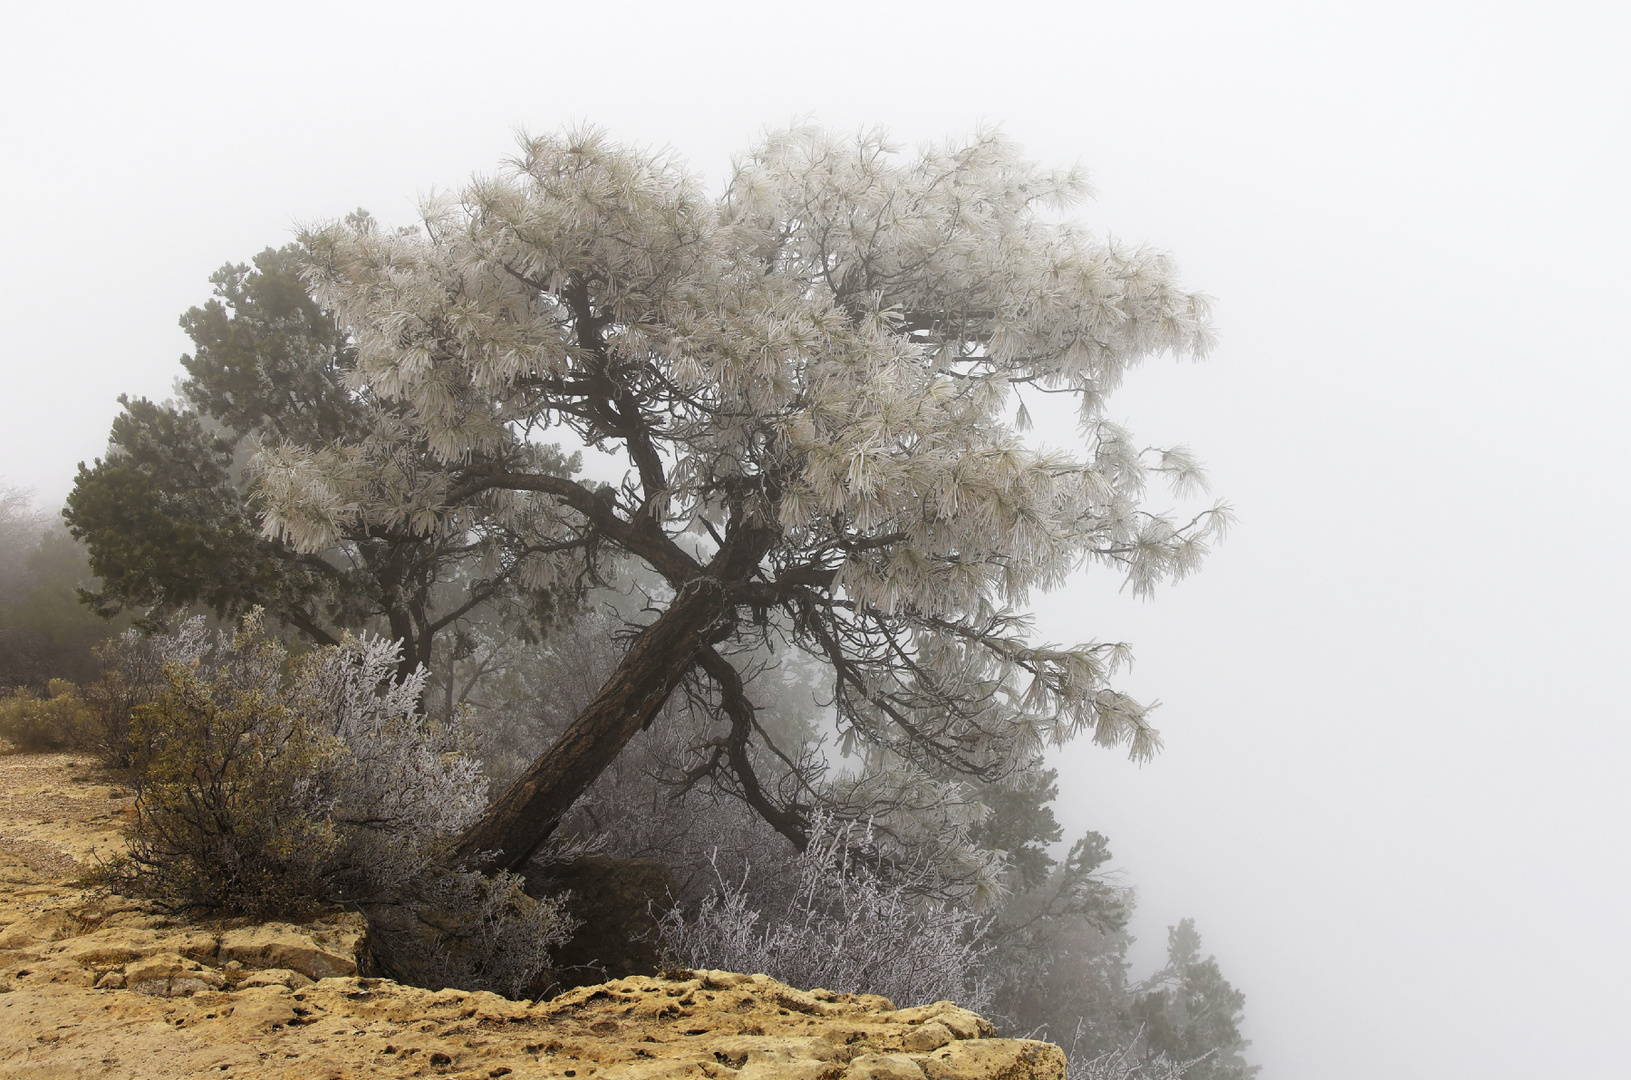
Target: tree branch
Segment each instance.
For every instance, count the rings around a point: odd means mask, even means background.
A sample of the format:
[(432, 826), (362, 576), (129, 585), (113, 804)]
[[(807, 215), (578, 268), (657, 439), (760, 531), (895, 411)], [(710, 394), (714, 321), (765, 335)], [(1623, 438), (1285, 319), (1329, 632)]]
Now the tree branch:
[(284, 617), (321, 646), (336, 646), (340, 644), (340, 640), (317, 624), (313, 618), (305, 612), (297, 608), (292, 608), (285, 611)]
[(732, 772), (738, 780), (743, 798), (763, 819), (803, 852), (809, 841), (801, 816), (795, 810), (776, 806), (763, 792), (746, 752), (748, 740), (754, 725), (754, 707), (734, 666), (710, 645), (698, 650), (696, 661), (720, 689), (722, 706), (733, 724), (725, 745)]
[(474, 467), (465, 474), (466, 480), (449, 494), (448, 502), (453, 505), (461, 504), (488, 490), (532, 491), (549, 495), (583, 515), (602, 536), (644, 560), (676, 587), (701, 575), (703, 567), (664, 533), (655, 520), (647, 516), (628, 521), (617, 515), (610, 500), (570, 479), (546, 474), (514, 473), (495, 467)]

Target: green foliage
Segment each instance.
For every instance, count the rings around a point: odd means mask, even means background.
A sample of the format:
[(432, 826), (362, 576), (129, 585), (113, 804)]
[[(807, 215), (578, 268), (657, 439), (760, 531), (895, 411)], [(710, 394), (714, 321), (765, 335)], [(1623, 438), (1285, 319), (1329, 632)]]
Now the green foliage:
[(1246, 1063), (1241, 1053), (1250, 1044), (1239, 1032), (1245, 997), (1225, 979), (1214, 956), (1201, 959), (1201, 940), (1190, 918), (1169, 929), (1167, 965), (1144, 985), (1133, 1001), (1130, 1015), (1141, 1025), (1150, 1056), (1163, 1055), (1169, 1060), (1196, 1063), (1184, 1074), (1192, 1080), (1249, 1080), (1259, 1069)]
[(260, 433), (308, 445), (320, 445), (362, 430), (362, 410), (343, 385), (343, 370), (349, 363), (349, 345), (332, 318), (309, 295), (300, 274), (302, 253), (296, 245), (267, 249), (253, 258), (254, 268), (241, 264), (223, 266), (210, 278), (217, 294), (202, 306), (189, 309), (179, 321), (196, 348), (181, 360), (189, 375), (186, 392), (194, 407), (235, 433)]
[[(1108, 881), (1101, 870), (1111, 858), (1105, 837), (1089, 832), (1056, 866), (1041, 853), (1047, 872), (1045, 880), (1019, 888), (1000, 906), (989, 932), (986, 976), (993, 985), (993, 1015), (1010, 1033), (1043, 1037), (1064, 1044), (1071, 1059), (1070, 1080), (1249, 1080), (1258, 1070), (1242, 1057), (1249, 1043), (1239, 1032), (1245, 997), (1224, 978), (1214, 957), (1201, 958), (1199, 935), (1188, 918), (1170, 930), (1168, 964), (1148, 979), (1135, 983), (1129, 979), (1127, 920), (1131, 914), (1132, 894)], [(1026, 801), (1020, 814), (1010, 805), (1001, 835), (1023, 839), (1027, 828), (1058, 836), (1045, 802)], [(1052, 797), (1052, 771), (1031, 774), (1036, 783), (1030, 794)]]
[(1044, 879), (1027, 888), (1018, 888), (999, 908), (989, 935), (993, 947), (989, 972), (994, 985), (993, 1012), (1006, 1028), (1022, 1035), (1037, 1032), (1056, 1041), (1069, 1042), (1072, 1037), (1091, 1046), (1108, 1048), (1123, 1040), (1123, 1016), (1127, 999), (1126, 924), (1132, 902), (1126, 891), (1110, 885), (1101, 872), (1111, 857), (1106, 838), (1091, 831), (1074, 844), (1061, 864), (1048, 863)]
[(30, 752), (65, 750), (77, 745), (88, 722), (89, 709), (79, 695), (77, 686), (65, 680), (54, 679), (49, 682), (48, 696), (43, 697), (26, 688), (19, 688), (0, 698), (0, 740), (17, 750)]
[(75, 535), (87, 541), (101, 588), (87, 597), (103, 615), (131, 608), (147, 612), (146, 624), (155, 630), (170, 614), (199, 604), (222, 617), (236, 617), (258, 605), (319, 641), (334, 641), (321, 622), (350, 626), (360, 623), (358, 582), (319, 558), (302, 558), (260, 535), (237, 450), (245, 437), (325, 441), (360, 429), (363, 406), (342, 387), (345, 344), (332, 322), (306, 295), (300, 279), (298, 248), (266, 249), (249, 265), (227, 265), (211, 277), (217, 296), (181, 317), (196, 350), (181, 360), (189, 376), (182, 384), (183, 402), (160, 404), (120, 397), (124, 410), (113, 423), (106, 457), (80, 469), (64, 513)]
[[(352, 350), (331, 316), (309, 297), (301, 276), (303, 250), (293, 245), (262, 251), (249, 265), (227, 265), (211, 277), (216, 296), (181, 317), (195, 350), (184, 358), (179, 400), (162, 404), (122, 397), (105, 456), (81, 468), (63, 514), (75, 536), (87, 542), (100, 587), (84, 596), (103, 616), (133, 610), (147, 629), (158, 630), (178, 612), (202, 605), (221, 618), (236, 618), (257, 606), (318, 644), (335, 644), (343, 632), (381, 620), (403, 645), (402, 675), (430, 659), (436, 634), (461, 631), (475, 615), (501, 609), (510, 635), (535, 636), (553, 618), (567, 589), (521, 588), (517, 569), (525, 554), (496, 529), (478, 537), (461, 528), (427, 529), (403, 519), (384, 527), (351, 530), (322, 551), (298, 552), (261, 534), (253, 471), (244, 466), (255, 445), (316, 449), (343, 439), (365, 439), (396, 424), (391, 406), (346, 386)], [(399, 470), (385, 482), (394, 496), (437, 476), (442, 466), (423, 456), (398, 461)], [(577, 464), (550, 448), (538, 448), (540, 467), (566, 476)]]
[(1015, 887), (1022, 890), (1038, 887), (1046, 881), (1054, 862), (1046, 848), (1059, 841), (1062, 833), (1050, 805), (1058, 796), (1057, 771), (1039, 767), (1015, 773), (1001, 783), (985, 785), (981, 790), (981, 799), (991, 812), (969, 830), (971, 839), (982, 848), (1006, 852), (1009, 873), (1013, 876)]
[(210, 432), (198, 415), (142, 399), (119, 398), (125, 410), (113, 422), (107, 458), (88, 468), (82, 464), (65, 512), (75, 534), (89, 542), (91, 568), (101, 581), (101, 588), (84, 596), (98, 613), (108, 617), (129, 607), (150, 612), (144, 626), (158, 630), (165, 614), (202, 603), (221, 617), (235, 617), (257, 605), (286, 614), (298, 609), (321, 587), (318, 572), (290, 557), (285, 548), (262, 539), (248, 501), (233, 479), (233, 440)]

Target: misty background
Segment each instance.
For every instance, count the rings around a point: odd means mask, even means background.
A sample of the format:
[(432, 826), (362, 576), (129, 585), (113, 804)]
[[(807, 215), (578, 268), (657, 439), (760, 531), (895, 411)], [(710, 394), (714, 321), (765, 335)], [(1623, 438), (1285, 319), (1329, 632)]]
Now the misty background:
[(1631, 841), (1630, 617), (1626, 306), (1630, 15), (1611, 4), (874, 3), (802, 5), (286, 4), (259, 16), (215, 5), (62, 5), (10, 13), (0, 47), (3, 231), (0, 295), (0, 478), (58, 507), (79, 462), (101, 454), (119, 393), (166, 398), (187, 344), (176, 317), (208, 296), (211, 271), (288, 241), (293, 226), (367, 207), (386, 222), (410, 222), (416, 197), (494, 168), (521, 127), (538, 133), (587, 119), (624, 141), (673, 147), (716, 186), (761, 128), (809, 117), (837, 129), (883, 124), (906, 146), (999, 122), (1036, 161), (1088, 167), (1099, 197), (1078, 216), (1096, 229), (1173, 251), (1186, 283), (1214, 295), (1221, 345), (1205, 364), (1150, 364), (1113, 399), (1108, 413), (1149, 443), (1188, 442), (1240, 523), (1198, 576), (1138, 603), (1096, 574), (1039, 604), (1042, 636), (1129, 640), (1139, 660), (1123, 689), (1160, 700), (1165, 753), (1144, 768), (1085, 744), (1058, 755), (1065, 831), (1102, 830), (1138, 897), (1138, 971), (1157, 966), (1168, 925), (1189, 914), (1246, 1002), (1246, 1029), (1262, 1080), (1607, 1075), (1623, 1068)]

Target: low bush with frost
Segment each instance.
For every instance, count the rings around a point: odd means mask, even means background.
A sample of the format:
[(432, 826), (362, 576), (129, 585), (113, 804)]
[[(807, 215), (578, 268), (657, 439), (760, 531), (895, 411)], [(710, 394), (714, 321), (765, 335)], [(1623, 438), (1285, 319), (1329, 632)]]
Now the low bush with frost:
[(133, 715), (138, 707), (151, 704), (171, 685), (165, 674), (166, 664), (187, 668), (200, 661), (213, 642), (201, 616), (185, 620), (174, 633), (150, 635), (131, 629), (93, 650), (101, 670), (99, 678), (83, 688), (81, 695), (86, 705), (81, 724), (76, 733), (76, 747), (93, 753), (105, 767), (123, 770), (131, 767), (136, 750), (132, 741)]
[(370, 931), (374, 956), (386, 973), (402, 982), (432, 988), (488, 989), (511, 998), (544, 996), (554, 983), (551, 967), (552, 949), (568, 941), (578, 922), (565, 914), (563, 897), (538, 900), (525, 893), (521, 878), (507, 872), (490, 876), (470, 871), (429, 871), (411, 880), (395, 902), (370, 906)]
[(161, 685), (131, 711), (131, 775), (138, 793), (127, 884), (180, 906), (228, 910), (257, 915), (289, 914), (312, 904), (365, 903), (389, 892), (423, 869), (436, 837), (458, 829), (482, 809), (483, 784), (477, 765), (457, 753), (457, 724), (434, 724), (416, 711), (423, 674), (395, 683), (396, 646), (378, 639), (353, 639), (293, 659), (250, 618), (236, 635), (219, 637), (185, 662), (171, 657), (161, 664)]
[(438, 722), (418, 711), (424, 670), (398, 680), (399, 646), (376, 637), (355, 638), (290, 659), (283, 647), (263, 634), (258, 617), (250, 616), (236, 635), (218, 637), (184, 663), (172, 657), (161, 664), (162, 685), (130, 710), (131, 778), (137, 790), (136, 821), (127, 856), (109, 868), (109, 883), (123, 892), (151, 897), (168, 905), (261, 917), (297, 917), (327, 904), (357, 907), (384, 924), (379, 958), (386, 967), (440, 984), (513, 992), (536, 978), (569, 923), (558, 903), (527, 898), (511, 876), (490, 879), (441, 871), (434, 862), (438, 845), (473, 820), (485, 805), (486, 782), (476, 761), (462, 753), (462, 715)]
[(1181, 1080), (1213, 1056), (1209, 1053), (1188, 1061), (1175, 1061), (1164, 1053), (1151, 1054), (1145, 1040), (1144, 1028), (1139, 1028), (1125, 1044), (1095, 1055), (1082, 1048), (1082, 1031), (1078, 1030), (1077, 1037), (1068, 1050), (1068, 1065), (1065, 1080)]
[(689, 912), (676, 907), (660, 921), (661, 942), (676, 962), (684, 965), (765, 974), (794, 986), (883, 995), (901, 1007), (948, 999), (978, 1011), (987, 1005), (987, 991), (979, 976), (983, 922), (975, 912), (948, 902), (924, 899), (909, 869), (873, 867), (853, 853), (871, 847), (871, 836), (826, 821), (818, 822), (808, 847), (786, 865), (755, 876), (752, 866), (734, 881), (716, 872), (716, 889)]

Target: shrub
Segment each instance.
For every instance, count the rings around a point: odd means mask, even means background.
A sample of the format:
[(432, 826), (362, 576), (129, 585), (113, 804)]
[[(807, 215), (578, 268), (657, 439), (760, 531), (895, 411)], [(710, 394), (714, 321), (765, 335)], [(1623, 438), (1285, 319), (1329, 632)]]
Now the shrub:
[(505, 872), (489, 877), (475, 872), (429, 871), (412, 879), (400, 903), (375, 905), (369, 911), (374, 953), (384, 971), (399, 981), (430, 988), (489, 989), (510, 998), (542, 996), (548, 986), (551, 949), (568, 941), (577, 923), (566, 914), (563, 897), (538, 900), (524, 893), (522, 877)]
[(169, 664), (164, 671), (167, 684), (154, 701), (134, 707), (131, 725), (137, 820), (122, 888), (186, 908), (207, 908), (262, 917), (306, 914), (314, 906), (333, 899), (345, 844), (322, 798), (324, 784), (312, 781), (340, 765), (339, 745), (277, 699), (282, 652), (269, 643), (241, 634), (218, 668)]
[(82, 690), (87, 707), (79, 737), (80, 747), (94, 754), (105, 767), (125, 770), (133, 764), (132, 720), (135, 709), (152, 703), (172, 685), (165, 665), (187, 668), (199, 662), (212, 645), (201, 616), (185, 620), (174, 634), (147, 635), (131, 629), (93, 650), (101, 676)]
[(131, 708), (131, 774), (139, 795), (127, 885), (181, 907), (209, 908), (262, 916), (292, 913), (315, 904), (368, 902), (397, 888), (428, 864), (434, 839), (466, 823), (482, 806), (482, 777), (473, 762), (457, 753), (457, 724), (434, 725), (416, 711), (423, 674), (394, 683), (397, 648), (379, 639), (352, 639), (289, 661), (283, 646), (263, 635), (256, 615), (235, 636), (217, 638), (185, 664), (174, 656), (162, 662), (163, 686), (149, 701)]
[(676, 960), (688, 966), (762, 973), (795, 986), (880, 994), (902, 1007), (949, 999), (979, 1011), (988, 1005), (988, 991), (979, 976), (983, 920), (970, 909), (924, 898), (912, 870), (869, 866), (851, 853), (871, 846), (872, 837), (820, 820), (805, 851), (751, 888), (748, 870), (737, 883), (717, 874), (717, 888), (689, 914), (676, 907), (659, 922), (662, 942)]
[(17, 750), (29, 752), (58, 751), (74, 747), (85, 724), (88, 710), (75, 685), (65, 680), (51, 679), (47, 697), (42, 697), (27, 688), (19, 688), (0, 699), (0, 738)]
[[(207, 643), (185, 664), (178, 643), (161, 644), (163, 687), (132, 708), (129, 741), (137, 818), (127, 857), (109, 873), (119, 891), (152, 897), (174, 908), (202, 908), (257, 917), (299, 917), (322, 905), (341, 904), (360, 908), (382, 927), (383, 962), (448, 985), (513, 991), (536, 977), (567, 923), (558, 903), (534, 901), (520, 893), (516, 879), (442, 873), (433, 864), (436, 844), (468, 823), (484, 806), (485, 781), (478, 766), (461, 751), (461, 714), (437, 723), (417, 711), (425, 673), (395, 681), (399, 648), (378, 638), (354, 639), (290, 660), (281, 645), (263, 636), (258, 616), (251, 615), (237, 634)], [(428, 963), (407, 963), (406, 944), (440, 954)]]
[(1080, 1038), (1069, 1047), (1066, 1080), (1180, 1080), (1209, 1058), (1209, 1054), (1190, 1061), (1173, 1061), (1162, 1052), (1150, 1057), (1144, 1038), (1144, 1031), (1140, 1028), (1125, 1045), (1093, 1056), (1080, 1047)]

